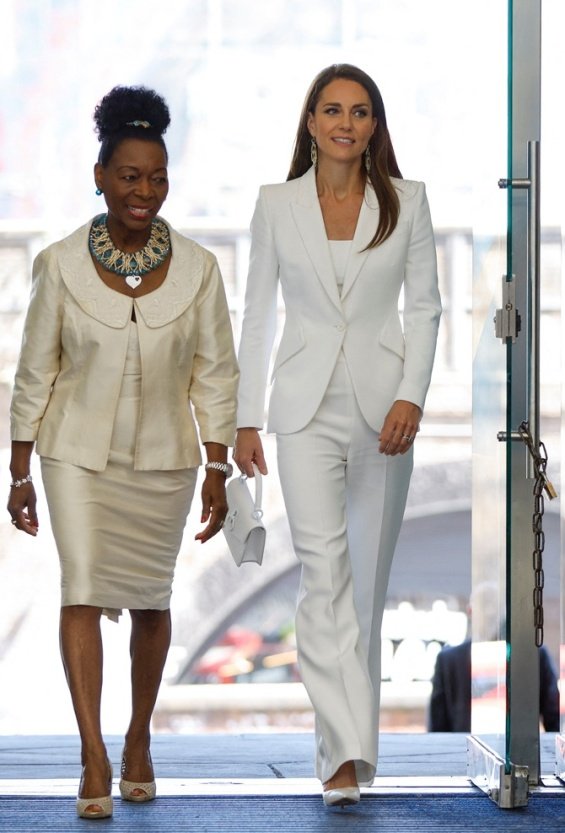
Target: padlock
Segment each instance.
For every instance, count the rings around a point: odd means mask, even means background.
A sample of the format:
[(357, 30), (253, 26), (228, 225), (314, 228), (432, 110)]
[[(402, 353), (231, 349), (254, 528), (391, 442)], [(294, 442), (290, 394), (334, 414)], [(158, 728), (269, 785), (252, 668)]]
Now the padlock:
[(544, 484), (543, 488), (546, 495), (549, 500), (552, 500), (557, 497), (557, 492), (550, 480), (544, 475)]

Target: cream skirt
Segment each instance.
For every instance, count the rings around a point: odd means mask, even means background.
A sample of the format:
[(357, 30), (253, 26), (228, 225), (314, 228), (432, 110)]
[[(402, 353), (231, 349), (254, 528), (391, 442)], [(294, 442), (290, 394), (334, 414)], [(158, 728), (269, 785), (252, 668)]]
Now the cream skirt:
[(141, 372), (136, 325), (130, 324), (130, 341), (107, 467), (102, 473), (45, 457), (40, 461), (53, 532), (60, 558), (62, 606), (87, 605), (101, 607), (110, 618), (117, 619), (122, 608), (166, 610), (169, 606), (175, 565), (196, 482), (197, 468), (171, 471), (137, 471), (133, 468), (141, 383)]

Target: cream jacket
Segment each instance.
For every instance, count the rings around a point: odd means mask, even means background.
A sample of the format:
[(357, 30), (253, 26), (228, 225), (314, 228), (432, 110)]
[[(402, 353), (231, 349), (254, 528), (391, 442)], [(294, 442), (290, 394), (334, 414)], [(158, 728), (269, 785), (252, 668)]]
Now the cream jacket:
[[(285, 309), (285, 324), (274, 363), (267, 429), (282, 434), (298, 431), (308, 423), (321, 403), (341, 349), (344, 353), (359, 406), (369, 425), (378, 432), (394, 400), (405, 399), (423, 408), (431, 375), (441, 310), (433, 233), (424, 184), (416, 181), (393, 179), (400, 201), (400, 216), (395, 230), (385, 242), (367, 251), (366, 247), (377, 229), (379, 206), (373, 188), (368, 186), (359, 216), (341, 294), (338, 288), (317, 193), (313, 167), (302, 178), (261, 188), (252, 223), (252, 242), (239, 361), (241, 370), (237, 424), (241, 427), (263, 427), (267, 376), (276, 329), (278, 288), (282, 293)], [(399, 316), (399, 297), (403, 291), (403, 316)]]
[(141, 402), (134, 465), (137, 470), (168, 470), (196, 466), (202, 461), (195, 418), (201, 441), (233, 445), (238, 371), (234, 353), (231, 324), (222, 281), (214, 255), (170, 228), (172, 255), (167, 278), (157, 290), (136, 300), (111, 290), (98, 276), (87, 247), (90, 222), (40, 253), (34, 263), (31, 299), (25, 325), (11, 408), (11, 437), (17, 441), (36, 441), (38, 454), (94, 470), (105, 470), (128, 344), (128, 326), (135, 308), (142, 366)]

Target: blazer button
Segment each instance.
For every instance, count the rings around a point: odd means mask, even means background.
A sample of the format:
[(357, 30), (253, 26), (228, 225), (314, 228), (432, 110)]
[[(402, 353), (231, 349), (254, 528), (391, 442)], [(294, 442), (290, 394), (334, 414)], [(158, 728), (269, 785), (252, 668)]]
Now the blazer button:
[(341, 332), (345, 330), (346, 328), (345, 324), (344, 323), (340, 323), (334, 326), (339, 331)]

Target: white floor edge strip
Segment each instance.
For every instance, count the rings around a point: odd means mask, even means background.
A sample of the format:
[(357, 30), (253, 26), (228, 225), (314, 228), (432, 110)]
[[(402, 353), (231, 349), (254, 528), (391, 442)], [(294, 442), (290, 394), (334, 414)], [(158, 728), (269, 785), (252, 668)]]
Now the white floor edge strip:
[[(157, 778), (157, 793), (161, 796), (244, 796), (299, 795), (320, 795), (321, 788), (318, 779), (292, 778), (242, 779), (217, 779), (209, 778), (201, 779)], [(363, 794), (370, 795), (388, 793), (469, 793), (476, 789), (466, 777), (383, 777), (377, 778), (372, 786), (362, 788)], [(75, 797), (78, 789), (79, 779), (0, 779), (0, 797), (36, 796)], [(114, 779), (113, 794), (118, 794), (118, 779)]]
[[(209, 778), (201, 779), (157, 778), (157, 796), (267, 796), (280, 795), (319, 796), (321, 789), (317, 779), (296, 778), (238, 779), (217, 779)], [(408, 794), (470, 794), (478, 791), (468, 778), (460, 776), (435, 776), (431, 777), (377, 777), (372, 786), (361, 788), (364, 795)], [(78, 779), (0, 779), (0, 798), (45, 796), (50, 797), (76, 797), (79, 783)], [(555, 778), (547, 777), (533, 792), (565, 794), (565, 786)], [(113, 780), (113, 796), (119, 796), (118, 779)]]

